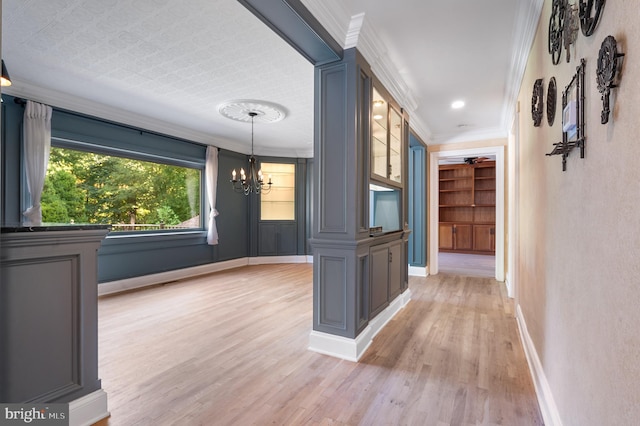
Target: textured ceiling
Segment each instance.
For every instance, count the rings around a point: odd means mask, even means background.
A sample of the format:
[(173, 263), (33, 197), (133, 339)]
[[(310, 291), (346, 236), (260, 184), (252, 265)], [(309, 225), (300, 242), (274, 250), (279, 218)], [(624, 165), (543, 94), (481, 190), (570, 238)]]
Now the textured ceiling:
[[(188, 2), (156, 0), (2, 0), (2, 54), (15, 84), (5, 92), (62, 107), (246, 153), (250, 145), (250, 125), (220, 116), (218, 106), (233, 99), (260, 100), (284, 106), (286, 118), (273, 124), (255, 124), (255, 150), (257, 155), (312, 156), (313, 141), (313, 66), (235, 0), (192, 0)], [(378, 76), (409, 112), (413, 128), (428, 144), (505, 136), (521, 76), (522, 50), (529, 47), (518, 35), (528, 26), (535, 26), (536, 17), (522, 13), (540, 0), (443, 0), (302, 0), (342, 46), (358, 45)], [(463, 98), (468, 104), (463, 110), (451, 111), (450, 102)]]
[(237, 2), (229, 0), (192, 0), (188, 2), (160, 0), (3, 0), (2, 53), (15, 85), (5, 91), (76, 110), (85, 103), (55, 92), (92, 101), (119, 111), (100, 111), (100, 105), (84, 108), (120, 121), (150, 125), (161, 130), (217, 145), (247, 152), (251, 125), (230, 120), (218, 114), (218, 104), (235, 99), (256, 99), (281, 104), (286, 110), (288, 119), (272, 124), (256, 124), (255, 135), (256, 153), (279, 153), (285, 149), (288, 155), (311, 155), (313, 128), (313, 66)]

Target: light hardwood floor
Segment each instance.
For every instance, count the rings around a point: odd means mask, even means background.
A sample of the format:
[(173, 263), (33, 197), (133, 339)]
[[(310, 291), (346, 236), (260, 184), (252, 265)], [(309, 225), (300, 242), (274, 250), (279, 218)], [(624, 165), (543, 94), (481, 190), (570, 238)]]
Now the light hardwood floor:
[(99, 299), (100, 376), (109, 399), (110, 418), (98, 424), (109, 425), (379, 425), (542, 425), (541, 418), (513, 313), (512, 302), (507, 299), (503, 285), (491, 279), (442, 274), (426, 278), (410, 277), (411, 301), (381, 332), (358, 364), (307, 351), (312, 322), (312, 265), (253, 266)]
[(438, 259), (439, 272), (443, 273), (473, 276), (478, 277), (495, 277), (495, 256), (491, 255), (439, 252)]

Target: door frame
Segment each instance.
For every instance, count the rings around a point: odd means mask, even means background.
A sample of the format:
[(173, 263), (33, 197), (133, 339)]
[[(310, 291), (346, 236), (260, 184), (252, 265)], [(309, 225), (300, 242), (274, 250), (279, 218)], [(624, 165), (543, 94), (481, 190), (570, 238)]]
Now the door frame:
[(429, 152), (429, 254), (428, 266), (430, 275), (438, 274), (439, 208), (439, 189), (438, 164), (440, 159), (457, 156), (467, 156), (467, 157), (492, 155), (496, 156), (496, 222), (495, 279), (499, 281), (505, 281), (505, 153), (505, 146), (490, 147)]

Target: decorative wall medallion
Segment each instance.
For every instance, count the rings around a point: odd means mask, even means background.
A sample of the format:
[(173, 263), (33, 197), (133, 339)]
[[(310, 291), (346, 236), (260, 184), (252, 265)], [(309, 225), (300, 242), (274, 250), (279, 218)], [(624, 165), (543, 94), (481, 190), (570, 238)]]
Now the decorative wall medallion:
[(574, 4), (569, 4), (567, 0), (564, 0), (565, 7), (564, 5), (563, 34), (563, 44), (566, 51), (566, 62), (569, 63), (571, 58), (570, 53), (571, 44), (575, 44), (580, 26), (580, 20), (578, 14), (578, 7)]
[(533, 88), (532, 101), (532, 117), (535, 127), (539, 127), (541, 123), (543, 114), (543, 85), (542, 87), (543, 79), (537, 79), (534, 84)]
[(548, 50), (552, 57), (552, 62), (555, 66), (559, 63), (562, 50), (563, 33), (564, 11), (565, 0), (553, 0), (552, 6), (552, 10), (549, 22), (548, 45)]
[(556, 109), (557, 99), (557, 90), (555, 77), (551, 77), (548, 85), (546, 110), (547, 114), (547, 121), (550, 127), (552, 126), (555, 120)]
[[(587, 37), (592, 35), (597, 26), (603, 9), (605, 4), (605, 0), (579, 0), (579, 14), (582, 33)], [(595, 4), (595, 16), (593, 9)]]
[(608, 121), (610, 112), (609, 98), (611, 89), (617, 87), (615, 81), (619, 70), (618, 66), (619, 59), (625, 55), (617, 52), (617, 44), (616, 39), (610, 35), (603, 40), (599, 53), (596, 73), (597, 79), (598, 89), (602, 95), (603, 107), (601, 115), (601, 123), (605, 125)]

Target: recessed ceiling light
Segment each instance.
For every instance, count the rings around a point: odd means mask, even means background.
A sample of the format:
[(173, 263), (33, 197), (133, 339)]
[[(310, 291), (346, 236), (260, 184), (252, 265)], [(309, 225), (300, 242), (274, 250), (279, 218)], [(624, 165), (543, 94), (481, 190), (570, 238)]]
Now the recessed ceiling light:
[(454, 101), (451, 105), (451, 108), (455, 109), (459, 109), (464, 107), (465, 106), (465, 102), (461, 100), (456, 100), (458, 101)]

